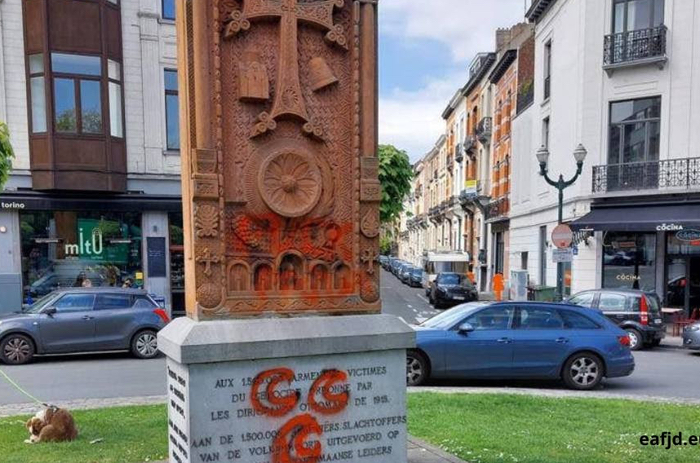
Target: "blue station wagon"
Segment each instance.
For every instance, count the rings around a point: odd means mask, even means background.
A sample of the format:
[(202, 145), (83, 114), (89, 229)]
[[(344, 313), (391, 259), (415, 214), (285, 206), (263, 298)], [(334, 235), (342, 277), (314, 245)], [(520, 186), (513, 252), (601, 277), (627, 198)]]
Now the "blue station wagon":
[(604, 377), (612, 378), (630, 375), (636, 366), (630, 348), (630, 336), (599, 312), (571, 305), (559, 304), (509, 302), (511, 303), (473, 303), (461, 305), (445, 312), (417, 326), (417, 347), (407, 353), (407, 383), (411, 386), (423, 385), (429, 378), (456, 379), (561, 379), (570, 389), (589, 390), (598, 386)]

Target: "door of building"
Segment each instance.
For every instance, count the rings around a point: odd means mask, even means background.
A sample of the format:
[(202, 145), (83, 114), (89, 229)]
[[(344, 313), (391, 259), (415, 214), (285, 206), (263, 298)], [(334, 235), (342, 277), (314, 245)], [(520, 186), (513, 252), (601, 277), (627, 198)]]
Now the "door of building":
[(666, 273), (666, 306), (677, 308), (683, 308), (686, 315), (691, 316), (696, 309), (700, 310), (700, 256), (670, 256), (667, 262)]

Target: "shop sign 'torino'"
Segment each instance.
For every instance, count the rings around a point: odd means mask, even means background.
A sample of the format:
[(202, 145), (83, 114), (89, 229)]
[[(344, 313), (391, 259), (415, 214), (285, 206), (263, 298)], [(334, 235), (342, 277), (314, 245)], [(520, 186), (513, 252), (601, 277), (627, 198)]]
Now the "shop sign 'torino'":
[(0, 201), (0, 209), (15, 210), (21, 210), (25, 209), (26, 205), (24, 203), (18, 202), (8, 202)]

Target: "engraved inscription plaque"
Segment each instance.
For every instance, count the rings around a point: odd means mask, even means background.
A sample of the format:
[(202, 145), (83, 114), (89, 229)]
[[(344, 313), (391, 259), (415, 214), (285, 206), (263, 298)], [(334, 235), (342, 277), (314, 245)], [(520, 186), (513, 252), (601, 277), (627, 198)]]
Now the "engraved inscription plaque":
[(179, 69), (182, 93), (183, 159), (183, 201), (185, 214), (187, 314), (197, 320), (259, 316), (271, 314), (345, 314), (380, 312), (378, 252), (380, 186), (377, 177), (376, 2), (353, 0), (180, 0), (178, 6)]

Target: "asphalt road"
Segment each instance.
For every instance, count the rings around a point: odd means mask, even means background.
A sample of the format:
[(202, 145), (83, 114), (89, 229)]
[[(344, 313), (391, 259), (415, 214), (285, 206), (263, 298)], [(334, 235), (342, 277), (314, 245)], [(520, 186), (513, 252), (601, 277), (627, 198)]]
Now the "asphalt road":
[[(34, 364), (22, 366), (0, 366), (3, 370), (32, 394), (44, 401), (58, 403), (62, 401), (88, 399), (153, 396), (165, 394), (164, 358), (147, 361), (133, 359), (127, 354), (119, 354), (68, 356), (38, 359)], [(700, 389), (697, 382), (700, 377), (700, 355), (677, 349), (663, 347), (655, 350), (636, 353), (637, 369), (631, 377), (605, 381), (603, 388), (606, 393), (700, 400)], [(407, 288), (389, 274), (382, 272), (382, 288), (384, 312), (399, 316), (409, 323), (421, 322), (438, 312), (430, 307), (422, 290)], [(557, 389), (562, 387), (558, 383), (522, 382), (456, 382), (442, 383), (437, 386), (482, 387), (497, 389), (505, 387), (519, 387), (543, 389)], [(0, 406), (4, 405), (30, 402), (0, 377)]]

